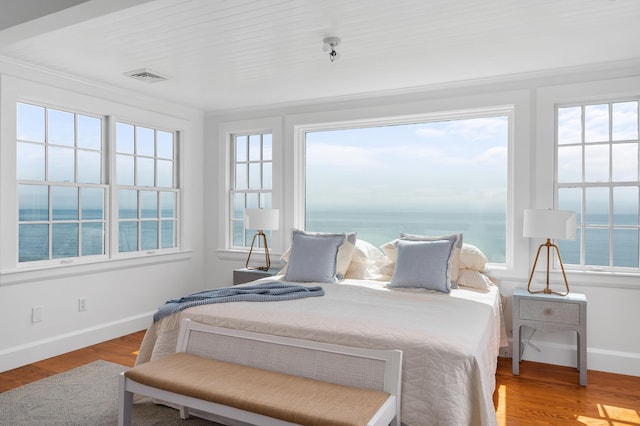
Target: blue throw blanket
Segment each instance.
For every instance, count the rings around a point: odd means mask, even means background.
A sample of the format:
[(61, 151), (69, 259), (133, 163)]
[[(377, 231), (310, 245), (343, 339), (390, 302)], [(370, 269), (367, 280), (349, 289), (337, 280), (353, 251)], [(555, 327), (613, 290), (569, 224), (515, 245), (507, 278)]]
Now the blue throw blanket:
[(177, 299), (167, 301), (165, 305), (161, 306), (154, 315), (153, 320), (156, 322), (165, 317), (188, 308), (205, 304), (222, 303), (238, 301), (274, 301), (291, 300), (309, 297), (324, 296), (324, 290), (320, 286), (309, 287), (293, 284), (289, 284), (279, 281), (269, 281), (264, 283), (250, 286), (236, 286), (203, 291), (196, 293)]

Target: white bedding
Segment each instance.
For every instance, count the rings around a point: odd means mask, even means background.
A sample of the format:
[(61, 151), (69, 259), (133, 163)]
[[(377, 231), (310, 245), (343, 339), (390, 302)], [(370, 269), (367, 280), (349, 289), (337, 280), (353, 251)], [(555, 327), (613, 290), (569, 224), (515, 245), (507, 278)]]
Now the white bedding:
[(180, 319), (187, 318), (203, 323), (232, 328), (367, 348), (385, 348), (400, 349), (404, 351), (402, 390), (402, 422), (407, 425), (497, 425), (492, 396), (494, 391), (498, 351), (504, 338), (499, 291), (495, 286), (486, 291), (463, 288), (452, 290), (450, 294), (420, 290), (387, 289), (382, 281), (346, 280), (339, 284), (323, 284), (325, 296), (289, 301), (267, 302), (238, 302), (207, 305), (190, 308), (153, 324), (145, 336), (136, 363), (142, 363), (175, 352), (176, 342)]

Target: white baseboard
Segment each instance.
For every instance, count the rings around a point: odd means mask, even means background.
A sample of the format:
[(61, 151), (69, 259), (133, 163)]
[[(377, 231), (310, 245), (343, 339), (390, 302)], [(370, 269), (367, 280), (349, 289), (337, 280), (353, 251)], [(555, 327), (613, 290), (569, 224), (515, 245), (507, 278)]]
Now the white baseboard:
[(91, 327), (85, 328), (22, 345), (8, 348), (0, 352), (0, 372), (6, 371), (78, 349), (89, 346), (148, 328), (154, 313), (150, 312)]
[[(640, 354), (617, 351), (605, 350), (597, 348), (587, 347), (587, 369), (619, 374), (634, 376), (640, 376)], [(576, 346), (546, 342), (538, 339), (533, 343), (540, 351), (524, 343), (524, 347), (523, 360), (573, 367), (577, 367)], [(501, 355), (506, 355), (510, 357), (511, 353), (503, 353), (501, 350)], [(511, 346), (506, 351), (510, 352)]]

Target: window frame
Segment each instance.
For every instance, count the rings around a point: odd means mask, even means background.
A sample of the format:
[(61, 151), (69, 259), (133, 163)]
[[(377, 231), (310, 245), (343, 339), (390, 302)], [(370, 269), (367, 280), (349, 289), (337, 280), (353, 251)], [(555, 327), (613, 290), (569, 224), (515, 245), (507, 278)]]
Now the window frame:
[[(0, 80), (0, 139), (13, 142), (0, 144), (0, 200), (3, 207), (0, 211), (0, 225), (3, 230), (3, 237), (0, 241), (0, 287), (9, 286), (37, 280), (74, 276), (117, 268), (127, 268), (191, 259), (190, 237), (185, 238), (184, 227), (191, 228), (189, 224), (185, 225), (183, 215), (184, 193), (177, 202), (178, 226), (178, 247), (153, 253), (137, 252), (133, 255), (118, 255), (113, 253), (113, 234), (115, 227), (109, 225), (118, 206), (105, 197), (106, 241), (112, 240), (110, 251), (106, 251), (106, 256), (98, 256), (59, 259), (53, 262), (46, 262), (35, 265), (31, 262), (18, 263), (18, 222), (17, 203), (18, 199), (17, 172), (17, 102), (45, 106), (60, 110), (91, 116), (104, 117), (103, 126), (108, 138), (115, 134), (115, 121), (119, 119), (158, 129), (169, 128), (178, 133), (177, 158), (177, 181), (182, 187), (184, 172), (184, 131), (193, 127), (189, 118), (183, 117), (184, 111), (176, 110), (173, 115), (156, 111), (150, 105), (146, 107), (136, 102), (128, 103), (121, 97), (102, 97), (6, 75), (1, 75)], [(103, 155), (105, 179), (109, 176), (114, 176), (113, 150), (106, 146)], [(103, 185), (111, 184), (106, 179)]]
[(283, 219), (286, 215), (283, 194), (282, 156), (283, 150), (283, 118), (278, 116), (244, 120), (222, 122), (218, 123), (218, 142), (217, 146), (218, 170), (218, 183), (217, 192), (221, 198), (215, 207), (218, 215), (217, 225), (217, 254), (222, 260), (245, 261), (250, 248), (233, 247), (233, 229), (231, 225), (233, 207), (231, 193), (233, 187), (231, 175), (234, 171), (233, 164), (232, 135), (271, 133), (272, 140), (272, 175), (271, 204), (272, 208), (280, 209), (280, 225), (279, 230), (271, 231), (271, 237), (270, 252), (273, 259), (283, 253), (284, 237), (289, 234), (283, 229)]
[[(554, 118), (553, 122), (554, 132), (554, 156), (553, 204), (558, 209), (561, 189), (577, 188), (581, 190), (580, 203), (581, 207), (578, 213), (582, 218), (576, 226), (579, 251), (580, 264), (562, 262), (566, 271), (588, 272), (597, 272), (615, 274), (640, 274), (640, 267), (614, 266), (614, 229), (636, 229), (640, 234), (640, 225), (615, 225), (613, 220), (614, 198), (614, 188), (627, 187), (637, 187), (640, 195), (640, 96), (606, 96), (571, 102), (558, 102), (554, 104)], [(618, 141), (612, 138), (613, 125), (612, 118), (612, 109), (614, 104), (628, 102), (638, 102), (638, 139), (622, 140)], [(613, 180), (613, 164), (612, 147), (617, 144), (628, 143), (634, 140), (637, 146), (638, 166), (638, 176), (636, 181), (619, 181)], [(589, 146), (607, 146), (609, 153), (608, 180), (603, 182), (590, 182), (586, 180), (585, 171), (585, 148)], [(608, 231), (609, 266), (586, 264), (585, 229), (601, 229)], [(605, 188), (609, 191), (607, 208), (609, 219), (609, 224), (587, 224), (584, 216), (586, 199), (586, 190), (590, 188)], [(586, 130), (585, 111), (587, 106), (608, 105), (608, 139), (601, 141), (585, 141), (585, 128)], [(570, 144), (559, 144), (559, 127), (558, 116), (561, 108), (581, 107), (581, 141)], [(559, 148), (568, 146), (579, 146), (581, 150), (581, 160), (580, 182), (559, 182)], [(554, 268), (559, 269), (558, 259), (554, 257)], [(640, 201), (637, 213), (640, 215)]]
[(294, 125), (294, 175), (293, 179), (294, 195), (294, 206), (293, 227), (302, 229), (305, 223), (306, 175), (306, 133), (310, 132), (340, 130), (355, 128), (386, 126), (401, 124), (412, 124), (420, 122), (427, 122), (488, 117), (499, 115), (507, 116), (508, 120), (507, 160), (507, 174), (505, 232), (505, 263), (491, 263), (492, 269), (502, 271), (513, 271), (519, 267), (519, 262), (515, 255), (515, 249), (517, 245), (515, 241), (514, 230), (520, 220), (515, 216), (516, 196), (515, 198), (516, 178), (514, 174), (514, 166), (516, 159), (515, 139), (516, 129), (515, 116), (516, 104), (506, 104), (494, 106), (487, 106), (469, 109), (456, 109), (405, 115), (392, 115), (369, 118), (358, 118), (347, 120), (338, 120), (306, 124)]

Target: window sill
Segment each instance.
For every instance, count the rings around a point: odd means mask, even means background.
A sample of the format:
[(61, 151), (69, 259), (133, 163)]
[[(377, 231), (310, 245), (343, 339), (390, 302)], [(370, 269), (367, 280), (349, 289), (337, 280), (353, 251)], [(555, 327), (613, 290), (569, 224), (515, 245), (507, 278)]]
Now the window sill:
[(0, 287), (6, 287), (19, 284), (53, 278), (63, 278), (110, 271), (173, 262), (184, 261), (192, 258), (192, 250), (184, 250), (161, 253), (146, 253), (134, 256), (120, 257), (108, 259), (102, 259), (94, 261), (79, 261), (72, 263), (51, 264), (31, 267), (25, 266), (8, 270), (0, 271)]

